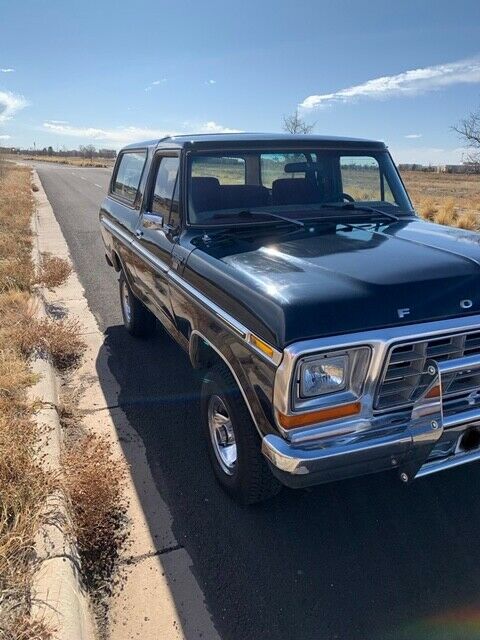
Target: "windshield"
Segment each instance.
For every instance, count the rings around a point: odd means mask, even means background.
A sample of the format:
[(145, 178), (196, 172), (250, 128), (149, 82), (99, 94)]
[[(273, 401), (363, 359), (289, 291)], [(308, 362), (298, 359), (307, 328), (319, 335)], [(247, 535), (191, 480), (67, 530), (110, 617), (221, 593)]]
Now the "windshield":
[[(315, 218), (329, 215), (329, 205), (335, 210), (344, 203), (351, 203), (355, 206), (370, 207), (394, 214), (403, 213), (412, 214), (411, 204), (389, 154), (384, 150), (362, 152), (343, 150), (309, 150), (299, 151), (256, 151), (212, 153), (192, 153), (189, 157), (188, 199), (189, 219), (190, 223), (201, 225), (250, 222), (255, 218), (255, 212), (269, 212), (292, 218)], [(267, 222), (269, 217), (257, 215), (258, 221)], [(251, 214), (247, 219), (245, 211)]]

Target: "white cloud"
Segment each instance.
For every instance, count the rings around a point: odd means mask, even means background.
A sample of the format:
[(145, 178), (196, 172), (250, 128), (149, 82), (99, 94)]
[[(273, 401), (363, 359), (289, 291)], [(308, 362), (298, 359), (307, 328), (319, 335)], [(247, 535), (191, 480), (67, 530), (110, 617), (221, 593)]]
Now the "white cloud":
[(22, 96), (8, 92), (0, 91), (0, 124), (10, 119), (19, 111), (29, 105), (28, 101)]
[(205, 84), (208, 85), (212, 85), (216, 84), (217, 81), (212, 79), (205, 81)]
[(7, 140), (11, 138), (11, 136), (9, 135), (0, 135), (0, 140)]
[(423, 134), (413, 133), (412, 134), (408, 134), (404, 136), (405, 138), (410, 139), (417, 139), (421, 138)]
[(0, 68), (0, 73), (12, 73), (16, 70), (15, 69), (11, 68)]
[(54, 121), (48, 121), (43, 123), (43, 127), (50, 132), (58, 134), (101, 142), (110, 142), (120, 145), (142, 140), (160, 138), (173, 133), (167, 131), (133, 126), (110, 129), (105, 129), (93, 127), (78, 127), (67, 124), (60, 124)]
[(145, 91), (151, 91), (153, 87), (167, 82), (167, 78), (161, 78), (163, 79), (155, 80), (151, 83), (151, 84), (146, 87), (145, 86)]
[(200, 126), (199, 131), (201, 133), (239, 133), (240, 131), (239, 129), (229, 128), (219, 124), (213, 121), (208, 121)]
[(410, 96), (419, 94), (457, 84), (474, 83), (480, 83), (480, 57), (428, 67), (409, 70), (396, 75), (385, 76), (369, 80), (363, 84), (356, 85), (331, 93), (307, 96), (300, 105), (303, 109), (312, 109), (339, 103), (347, 103), (361, 99), (385, 99), (395, 96), (403, 95)]
[[(67, 136), (85, 139), (97, 143), (107, 143), (117, 146), (122, 146), (129, 143), (148, 139), (156, 139), (171, 135), (179, 135), (186, 131), (155, 129), (131, 126), (107, 129), (92, 127), (77, 127), (57, 121), (50, 120), (43, 123), (43, 128), (51, 133)], [(240, 130), (222, 126), (213, 121), (209, 121), (202, 124), (195, 126), (195, 130), (201, 133), (235, 133)]]
[(59, 125), (68, 124), (68, 121), (64, 120), (49, 120), (48, 122), (52, 124), (57, 124)]

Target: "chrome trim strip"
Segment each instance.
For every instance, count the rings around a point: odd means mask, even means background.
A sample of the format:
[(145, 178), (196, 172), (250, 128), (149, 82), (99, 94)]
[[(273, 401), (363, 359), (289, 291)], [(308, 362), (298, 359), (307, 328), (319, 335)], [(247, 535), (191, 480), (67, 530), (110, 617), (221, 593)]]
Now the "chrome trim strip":
[(168, 265), (158, 258), (153, 254), (140, 245), (137, 240), (134, 239), (131, 244), (131, 248), (139, 254), (140, 256), (145, 258), (152, 266), (160, 271), (162, 275), (168, 275), (169, 269)]
[(124, 231), (120, 226), (112, 222), (108, 219), (102, 216), (100, 220), (101, 224), (102, 224), (112, 232), (118, 239), (126, 241), (129, 245), (133, 240), (133, 236)]
[(480, 409), (476, 408), (456, 414), (453, 414), (449, 416), (443, 417), (443, 425), (444, 429), (449, 429), (455, 427), (460, 426), (474, 422), (480, 421)]
[(478, 450), (472, 452), (459, 454), (458, 453), (446, 459), (430, 462), (423, 465), (415, 476), (415, 479), (425, 477), (438, 472), (450, 469), (472, 462), (480, 460), (480, 451)]
[(197, 290), (189, 283), (179, 276), (174, 271), (170, 271), (169, 276), (171, 280), (183, 290), (199, 300), (204, 306), (208, 307), (211, 312), (217, 317), (222, 320), (241, 337), (246, 340), (249, 331), (240, 323), (234, 319), (231, 315), (224, 311), (218, 306)]
[(476, 354), (471, 356), (466, 356), (454, 359), (438, 362), (437, 363), (438, 370), (441, 375), (463, 372), (472, 369), (480, 369), (480, 355)]
[(164, 262), (142, 246), (134, 237), (130, 237), (115, 223), (102, 217), (100, 222), (111, 231), (118, 239), (127, 241), (129, 247), (134, 251), (142, 258), (148, 261), (151, 266), (165, 276), (174, 284), (201, 303), (211, 313), (225, 324), (239, 336), (249, 348), (260, 356), (265, 360), (278, 366), (282, 360), (283, 354), (272, 347), (273, 355), (271, 358), (250, 342), (250, 337), (255, 334), (203, 294), (175, 272)]

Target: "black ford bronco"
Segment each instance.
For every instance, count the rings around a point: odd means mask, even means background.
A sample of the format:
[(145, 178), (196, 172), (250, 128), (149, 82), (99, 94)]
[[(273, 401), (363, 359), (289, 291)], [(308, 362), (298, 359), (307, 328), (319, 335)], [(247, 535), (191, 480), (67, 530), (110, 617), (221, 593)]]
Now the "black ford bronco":
[(308, 136), (235, 134), (178, 136), (129, 146), (120, 151), (100, 217), (107, 260), (120, 275), (120, 297), (125, 326), (133, 336), (152, 335), (158, 322), (188, 353), (193, 366), (205, 372), (201, 398), (201, 418), (214, 472), (225, 489), (243, 504), (259, 501), (275, 493), (282, 484), (301, 487), (392, 468), (404, 482), (480, 459), (480, 248), (477, 234), (419, 220), (385, 144), (376, 141)]

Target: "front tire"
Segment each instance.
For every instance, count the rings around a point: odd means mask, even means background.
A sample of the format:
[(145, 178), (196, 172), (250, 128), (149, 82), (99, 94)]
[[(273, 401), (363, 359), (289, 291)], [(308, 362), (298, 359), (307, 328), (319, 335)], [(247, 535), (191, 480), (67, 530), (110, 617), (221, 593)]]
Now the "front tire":
[(122, 314), (124, 325), (127, 330), (132, 336), (139, 337), (149, 337), (154, 334), (156, 327), (156, 318), (133, 293), (126, 279), (124, 272), (120, 271), (119, 288)]
[(227, 367), (223, 363), (208, 369), (203, 383), (201, 395), (201, 416), (210, 459), (215, 475), (225, 491), (241, 504), (251, 504), (268, 499), (279, 492), (281, 485), (272, 474), (261, 452), (260, 439), (244, 400), (236, 383)]

